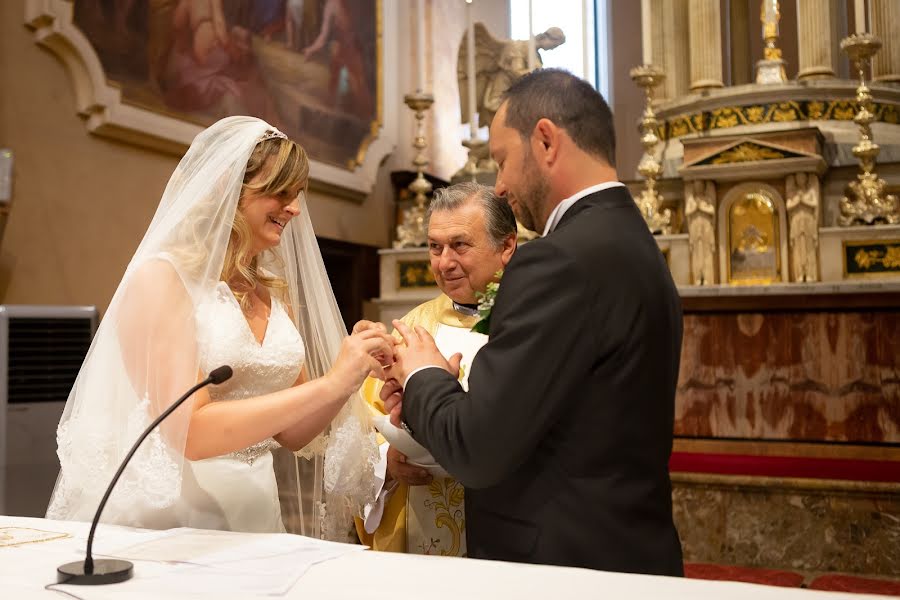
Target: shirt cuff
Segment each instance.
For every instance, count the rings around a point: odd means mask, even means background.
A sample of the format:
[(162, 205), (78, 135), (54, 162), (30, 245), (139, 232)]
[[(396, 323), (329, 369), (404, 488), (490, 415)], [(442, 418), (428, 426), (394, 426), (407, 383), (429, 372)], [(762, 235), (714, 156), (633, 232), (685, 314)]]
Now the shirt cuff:
[(404, 381), (403, 386), (405, 388), (412, 376), (421, 371), (428, 369), (434, 368), (443, 369), (443, 368), (437, 365), (426, 365), (413, 370), (412, 372), (408, 374)]

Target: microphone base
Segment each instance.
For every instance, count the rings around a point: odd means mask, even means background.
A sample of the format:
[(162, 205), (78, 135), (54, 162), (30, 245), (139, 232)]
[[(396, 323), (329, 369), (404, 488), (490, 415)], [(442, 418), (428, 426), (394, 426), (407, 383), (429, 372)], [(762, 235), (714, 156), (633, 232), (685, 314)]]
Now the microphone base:
[(62, 565), (57, 570), (57, 580), (58, 584), (82, 585), (103, 585), (123, 582), (133, 578), (133, 564), (128, 561), (112, 559), (96, 559), (94, 563), (93, 573), (87, 575), (84, 570), (84, 561), (73, 562)]

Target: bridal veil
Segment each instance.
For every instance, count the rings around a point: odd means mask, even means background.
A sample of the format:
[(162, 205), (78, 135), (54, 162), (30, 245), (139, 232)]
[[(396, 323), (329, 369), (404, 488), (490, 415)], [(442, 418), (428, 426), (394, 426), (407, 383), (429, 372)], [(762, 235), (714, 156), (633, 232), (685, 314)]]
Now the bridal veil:
[[(257, 118), (236, 116), (220, 120), (197, 136), (168, 182), (158, 208), (111, 301), (67, 401), (57, 432), (60, 473), (47, 513), (48, 518), (90, 520), (107, 485), (127, 451), (148, 424), (197, 381), (201, 354), (208, 345), (195, 322), (218, 283), (250, 153), (262, 139), (283, 134)], [(276, 467), (284, 521), (288, 531), (345, 542), (352, 527), (352, 518), (375, 494), (373, 467), (379, 455), (363, 400), (355, 393), (324, 433), (295, 455), (283, 449), (276, 452)], [(324, 375), (335, 359), (346, 331), (329, 282), (308, 214), (305, 192), (301, 192), (301, 211), (285, 228), (279, 246), (259, 256), (260, 266), (288, 283), (284, 299), (306, 346), (306, 368), (311, 379)], [(167, 520), (179, 498), (186, 467), (183, 451), (193, 406), (189, 399), (147, 438), (126, 469), (104, 511), (102, 521), (156, 528), (180, 525)]]

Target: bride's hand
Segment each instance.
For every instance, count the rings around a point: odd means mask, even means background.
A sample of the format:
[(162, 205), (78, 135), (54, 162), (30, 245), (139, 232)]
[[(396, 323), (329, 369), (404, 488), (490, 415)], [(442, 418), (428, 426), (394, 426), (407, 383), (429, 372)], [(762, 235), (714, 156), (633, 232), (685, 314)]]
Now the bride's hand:
[[(375, 330), (382, 333), (388, 333), (385, 325), (379, 322), (374, 322), (366, 320), (360, 320), (353, 326), (352, 334), (356, 334), (369, 330)], [(385, 356), (380, 354), (373, 355), (382, 366), (386, 368), (393, 364), (394, 359), (393, 355), (389, 356)], [(369, 377), (383, 379), (385, 374), (373, 371), (369, 373)]]
[(344, 338), (337, 358), (331, 369), (326, 375), (338, 389), (342, 390), (341, 395), (347, 398), (360, 387), (371, 371), (378, 377), (384, 378), (384, 365), (390, 365), (393, 361), (393, 348), (397, 340), (376, 328), (369, 328), (352, 334)]

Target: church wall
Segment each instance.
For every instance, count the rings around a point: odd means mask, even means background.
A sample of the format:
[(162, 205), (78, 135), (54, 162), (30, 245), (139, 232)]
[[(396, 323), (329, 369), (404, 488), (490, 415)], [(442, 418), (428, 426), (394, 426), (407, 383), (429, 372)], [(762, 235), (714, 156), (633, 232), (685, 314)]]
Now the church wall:
[(641, 27), (640, 2), (610, 2), (610, 54), (612, 83), (610, 93), (611, 99), (607, 98), (613, 112), (616, 135), (616, 165), (619, 178), (623, 180), (631, 180), (637, 178), (637, 165), (643, 152), (637, 127), (642, 114), (645, 102), (643, 93), (634, 83), (629, 76), (629, 70), (641, 63), (641, 38), (633, 32), (639, 32)]
[[(0, 2), (0, 146), (12, 149), (15, 155), (12, 204), (0, 247), (0, 304), (90, 304), (105, 309), (126, 266), (151, 219), (167, 181), (180, 157), (103, 138), (89, 133), (77, 113), (72, 81), (60, 59), (35, 44), (32, 32), (24, 26), (24, 1)], [(403, 157), (389, 156), (380, 167), (374, 189), (361, 203), (318, 191), (311, 192), (310, 211), (317, 236), (381, 247), (390, 245), (393, 209), (389, 172), (400, 167)], [(408, 71), (413, 48), (406, 42), (400, 45), (400, 74)], [(385, 35), (396, 35), (397, 23), (385, 23)]]

